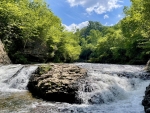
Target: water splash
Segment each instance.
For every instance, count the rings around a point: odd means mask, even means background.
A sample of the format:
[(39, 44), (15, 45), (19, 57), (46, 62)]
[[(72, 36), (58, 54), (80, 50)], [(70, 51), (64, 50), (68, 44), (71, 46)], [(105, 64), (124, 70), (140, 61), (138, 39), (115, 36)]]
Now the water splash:
[(91, 74), (84, 82), (85, 83), (80, 84), (79, 94), (80, 98), (82, 98), (84, 103), (87, 104), (105, 104), (116, 101), (125, 99), (126, 98), (129, 96), (129, 92), (133, 90), (135, 90), (136, 86), (137, 88), (138, 86), (141, 81), (140, 79), (132, 78), (133, 79), (128, 79), (125, 77), (112, 76), (107, 74), (102, 74), (95, 73)]
[(26, 90), (26, 87), (29, 80), (29, 76), (36, 70), (38, 66), (31, 66), (15, 65), (4, 65), (6, 66), (1, 66), (0, 69), (0, 91), (4, 92), (9, 91), (17, 91)]
[[(83, 99), (83, 104), (79, 105), (75, 104), (61, 103), (56, 103), (46, 102), (42, 100), (35, 99), (28, 95), (31, 94), (20, 92), (15, 92), (15, 90), (24, 91), (26, 82), (28, 82), (29, 75), (38, 67), (34, 66), (30, 66), (16, 65), (10, 65), (6, 66), (0, 65), (0, 108), (2, 113), (17, 113), (15, 112), (24, 113), (43, 113), (41, 112), (48, 113), (144, 113), (144, 109), (141, 104), (146, 86), (150, 83), (150, 80), (145, 80), (141, 79), (141, 75), (145, 75), (145, 72), (143, 72), (143, 66), (118, 65), (102, 64), (93, 64), (79, 63), (75, 65), (77, 65), (86, 68), (88, 71), (88, 77), (81, 81), (79, 92), (79, 97)], [(12, 93), (8, 93), (11, 89)], [(23, 95), (17, 96), (22, 93)], [(22, 70), (19, 73), (18, 70)], [(14, 74), (18, 72), (17, 75)], [(25, 82), (21, 80), (25, 80)], [(14, 77), (11, 76), (15, 75)]]

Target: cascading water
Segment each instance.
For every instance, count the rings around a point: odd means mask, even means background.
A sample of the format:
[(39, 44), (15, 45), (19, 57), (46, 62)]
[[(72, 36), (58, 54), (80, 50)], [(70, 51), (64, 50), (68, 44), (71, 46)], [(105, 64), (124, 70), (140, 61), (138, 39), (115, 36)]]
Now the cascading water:
[(31, 95), (27, 92), (27, 88), (26, 87), (29, 80), (29, 76), (36, 70), (38, 66), (32, 66), (14, 65), (1, 65), (0, 68), (0, 113), (18, 113), (26, 113), (24, 112), (23, 111), (23, 106), (25, 107), (29, 101), (28, 99), (31, 99)]
[(144, 80), (146, 75), (148, 75), (148, 73), (143, 72), (143, 66), (120, 65), (104, 64), (97, 64), (77, 63), (76, 65), (88, 69), (88, 77), (80, 82), (80, 87), (78, 92), (78, 96), (83, 99), (83, 104), (72, 104), (56, 102), (46, 102), (39, 99), (34, 99), (31, 95), (27, 90), (26, 87), (30, 74), (36, 70), (37, 66), (10, 65), (6, 66), (1, 65), (0, 68), (0, 113), (144, 113), (143, 107), (141, 104), (146, 86), (150, 83), (150, 80)]
[(7, 65), (9, 66), (4, 65), (6, 66), (1, 66), (0, 69), (0, 91), (5, 91), (3, 92), (9, 91), (22, 90), (26, 90), (27, 82), (28, 84), (29, 77), (37, 68), (37, 66), (31, 66), (15, 65)]
[[(114, 65), (113, 66), (105, 64), (101, 65), (98, 66), (98, 64), (92, 65), (94, 64), (90, 64), (91, 67), (86, 67), (89, 71), (89, 76), (80, 86), (79, 94), (83, 100), (85, 104), (108, 104), (108, 103), (120, 100), (124, 100), (124, 99), (129, 97), (131, 91), (136, 90), (136, 88), (138, 88), (140, 84), (138, 83), (142, 83), (141, 77), (140, 75), (142, 74), (141, 69), (141, 67), (132, 66)], [(120, 77), (117, 75), (125, 74), (124, 77)], [(131, 79), (126, 78), (130, 76), (130, 78)], [(134, 74), (135, 77), (133, 77)], [(132, 74), (131, 73), (132, 71)], [(131, 76), (132, 75), (132, 78)], [(140, 78), (137, 78), (138, 77)]]

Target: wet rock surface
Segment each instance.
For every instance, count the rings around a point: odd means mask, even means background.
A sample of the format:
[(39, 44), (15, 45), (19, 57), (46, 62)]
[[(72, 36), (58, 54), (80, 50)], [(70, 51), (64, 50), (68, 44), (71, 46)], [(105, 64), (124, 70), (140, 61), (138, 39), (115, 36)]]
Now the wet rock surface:
[[(41, 69), (39, 68), (36, 73), (36, 74), (31, 75), (31, 77), (27, 86), (30, 92), (35, 96), (39, 98), (43, 98), (44, 100), (60, 102), (76, 103), (80, 103), (82, 102), (80, 98), (78, 96), (79, 81), (85, 77), (86, 77), (87, 73), (86, 70), (74, 65), (70, 64), (50, 64), (46, 66), (44, 66), (46, 67)], [(45, 73), (43, 70), (45, 70), (46, 69)], [(41, 72), (42, 69), (42, 74)], [(51, 68), (48, 68), (49, 67)]]
[[(150, 113), (150, 85), (146, 87), (145, 95), (143, 101), (142, 99), (142, 104), (144, 107), (145, 113)], [(145, 69), (144, 67), (145, 72), (146, 70), (149, 75), (150, 75), (149, 71), (150, 73), (150, 59), (147, 63)]]
[(145, 113), (150, 113), (150, 85), (146, 87), (145, 95), (143, 101), (142, 99), (142, 104), (144, 107)]

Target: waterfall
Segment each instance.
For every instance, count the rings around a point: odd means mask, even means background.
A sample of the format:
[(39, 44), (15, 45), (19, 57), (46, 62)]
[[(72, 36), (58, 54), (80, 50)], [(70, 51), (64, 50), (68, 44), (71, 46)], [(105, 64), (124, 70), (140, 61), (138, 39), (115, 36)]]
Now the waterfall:
[(124, 78), (126, 77), (121, 78), (117, 76), (112, 76), (105, 74), (97, 74), (93, 73), (92, 76), (88, 77), (83, 84), (80, 85), (80, 89), (79, 92), (80, 98), (82, 98), (85, 104), (106, 104), (115, 101), (122, 100), (128, 97), (128, 92), (135, 89), (137, 86), (138, 88), (138, 83), (140, 83), (140, 80), (138, 79), (133, 79), (135, 78), (130, 79)]
[(150, 80), (145, 80), (145, 76), (149, 74), (143, 71), (143, 66), (120, 65), (102, 64), (97, 64), (77, 63), (78, 66), (86, 68), (88, 71), (88, 77), (84, 80), (81, 82), (79, 92), (78, 90), (79, 96), (83, 99), (83, 103), (82, 106), (77, 105), (69, 106), (66, 111), (70, 111), (72, 110), (76, 113), (80, 112), (83, 113), (144, 113), (144, 109), (141, 103), (142, 100), (144, 95), (145, 89), (148, 85), (150, 82)]
[[(143, 80), (139, 79), (141, 78), (141, 67), (133, 67), (128, 65), (124, 66), (122, 65), (123, 68), (121, 68), (121, 65), (114, 65), (112, 66), (107, 64), (107, 65), (88, 64), (90, 65), (85, 67), (89, 70), (88, 73), (89, 76), (82, 82), (81, 82), (79, 91), (78, 91), (80, 98), (84, 99), (83, 100), (83, 103), (88, 104), (105, 104), (116, 101), (121, 100), (122, 100), (129, 97), (131, 91), (135, 90), (142, 84)], [(120, 77), (117, 75), (122, 75), (120, 74), (124, 74), (124, 76)], [(80, 67), (84, 67), (83, 65)], [(128, 78), (130, 75), (130, 79)], [(126, 76), (125, 74), (126, 71)], [(131, 73), (132, 71), (132, 75)]]
[(37, 65), (0, 65), (0, 101), (0, 108), (2, 113), (14, 113), (18, 112), (33, 113), (43, 113), (41, 112), (48, 113), (144, 113), (144, 109), (141, 103), (144, 95), (145, 89), (150, 83), (149, 77), (148, 79), (149, 73), (143, 72), (143, 66), (125, 65), (103, 64), (78, 63), (77, 63), (74, 65), (88, 69), (88, 75), (86, 79), (81, 79), (80, 82), (78, 93), (79, 98), (81, 98), (83, 102), (82, 104), (74, 104), (55, 102), (46, 102), (42, 100), (35, 99), (29, 95), (26, 88), (30, 75), (37, 69)]
[(0, 66), (0, 91), (5, 91), (3, 92), (10, 91), (17, 91), (26, 90), (26, 87), (29, 80), (30, 75), (37, 69), (37, 66), (23, 65), (2, 65), (4, 66)]

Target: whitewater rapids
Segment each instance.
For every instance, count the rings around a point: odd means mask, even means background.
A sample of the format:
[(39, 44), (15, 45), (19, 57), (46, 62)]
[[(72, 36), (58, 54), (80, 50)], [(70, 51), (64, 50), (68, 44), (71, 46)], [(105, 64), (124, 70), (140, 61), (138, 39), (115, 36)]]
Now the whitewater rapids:
[(144, 113), (144, 109), (141, 104), (144, 94), (146, 86), (149, 86), (150, 80), (145, 80), (144, 75), (148, 74), (143, 71), (143, 66), (124, 65), (104, 64), (77, 63), (75, 65), (88, 69), (88, 77), (81, 81), (80, 88), (78, 92), (79, 96), (83, 99), (83, 104), (72, 104), (56, 102), (47, 102), (40, 99), (36, 99), (31, 96), (26, 87), (29, 80), (31, 74), (37, 69), (36, 65), (27, 66), (23, 65), (0, 65), (0, 113)]

